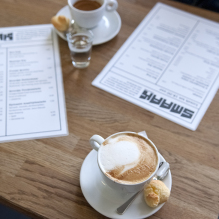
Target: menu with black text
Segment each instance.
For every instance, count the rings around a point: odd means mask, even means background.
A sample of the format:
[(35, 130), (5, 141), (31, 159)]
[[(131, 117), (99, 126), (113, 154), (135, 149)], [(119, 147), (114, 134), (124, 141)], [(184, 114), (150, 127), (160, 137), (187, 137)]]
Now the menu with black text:
[(0, 142), (57, 136), (68, 134), (64, 94), (60, 61), (58, 43), (57, 37), (53, 29), (53, 25), (35, 25), (31, 26), (27, 26), (0, 28)]
[(219, 24), (215, 22), (188, 13), (161, 3), (157, 3), (147, 16), (143, 20), (119, 50), (92, 83), (95, 86), (170, 120), (192, 130), (196, 130), (200, 122), (218, 89), (219, 85)]

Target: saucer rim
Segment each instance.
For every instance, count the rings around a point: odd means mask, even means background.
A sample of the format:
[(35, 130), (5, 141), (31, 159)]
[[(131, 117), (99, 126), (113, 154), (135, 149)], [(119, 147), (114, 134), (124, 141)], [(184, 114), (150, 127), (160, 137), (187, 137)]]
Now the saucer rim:
[[(107, 42), (114, 38), (119, 32), (121, 28), (121, 22), (122, 24), (121, 18), (117, 11), (116, 10), (109, 13), (113, 13), (116, 17), (118, 21), (117, 26), (117, 28), (115, 32), (109, 36), (105, 38), (102, 40), (96, 41), (98, 42), (93, 43), (93, 46), (99, 45)], [(64, 36), (62, 32), (58, 31), (55, 27), (54, 29), (55, 31), (63, 40), (67, 41), (66, 37)], [(62, 7), (56, 14), (56, 16), (60, 15), (61, 11), (64, 10), (64, 11), (70, 8), (69, 7), (67, 4), (66, 6)], [(105, 15), (108, 15), (106, 14), (110, 12), (106, 12)], [(95, 36), (94, 37), (95, 39)]]
[[(107, 215), (101, 212), (89, 201), (88, 200), (83, 189), (81, 184), (82, 180), (82, 174), (83, 168), (85, 164), (86, 160), (89, 157), (87, 156), (92, 156), (92, 153), (98, 152), (94, 150), (94, 149), (90, 151), (85, 158), (82, 164), (80, 171), (80, 184), (81, 190), (83, 194), (83, 195), (86, 200), (94, 210), (95, 210), (104, 216), (111, 218), (112, 216)], [(161, 204), (156, 207), (154, 212), (148, 213), (148, 214), (143, 216), (143, 218), (145, 218), (149, 217), (153, 215), (163, 207), (163, 205), (167, 202), (165, 202)], [(169, 178), (170, 182), (169, 180), (170, 186), (170, 192), (172, 188), (172, 177), (170, 169), (168, 173), (170, 180)], [(158, 152), (160, 157), (162, 157), (164, 161), (166, 161), (164, 157)], [(138, 217), (138, 216), (134, 218), (132, 219), (142, 219), (142, 217)]]

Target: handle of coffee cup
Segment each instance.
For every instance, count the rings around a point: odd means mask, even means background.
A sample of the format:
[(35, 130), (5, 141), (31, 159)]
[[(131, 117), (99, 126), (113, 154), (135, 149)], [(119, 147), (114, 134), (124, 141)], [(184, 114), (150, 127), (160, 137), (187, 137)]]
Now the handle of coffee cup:
[(105, 139), (98, 135), (93, 135), (90, 139), (89, 141), (92, 148), (96, 150), (97, 152), (99, 150), (100, 146), (103, 142), (104, 140)]
[(109, 11), (113, 11), (117, 9), (118, 7), (118, 2), (115, 0), (108, 0), (106, 4), (106, 10)]

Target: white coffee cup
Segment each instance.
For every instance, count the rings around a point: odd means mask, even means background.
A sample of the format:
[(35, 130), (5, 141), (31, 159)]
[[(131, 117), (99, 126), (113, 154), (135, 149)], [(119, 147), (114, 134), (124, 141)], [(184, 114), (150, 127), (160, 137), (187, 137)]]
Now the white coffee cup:
[[(156, 174), (157, 170), (158, 171), (160, 160), (159, 153), (156, 147), (152, 141), (146, 137), (134, 132), (120, 132), (112, 135), (105, 139), (98, 135), (93, 135), (90, 139), (90, 143), (91, 147), (97, 151), (98, 153), (97, 157), (97, 161), (101, 174), (103, 181), (109, 186), (115, 190), (119, 192), (136, 192), (140, 190), (145, 186), (143, 185), (150, 183), (150, 182)], [(146, 141), (149, 141), (154, 148), (156, 153), (157, 159), (157, 163), (155, 171), (151, 174), (149, 178), (139, 183), (133, 184), (125, 184), (117, 182), (110, 178), (105, 174), (102, 166), (100, 162), (100, 150), (99, 150), (102, 144), (107, 140), (115, 135), (122, 134), (130, 134), (132, 133), (140, 136), (146, 139)]]
[(74, 7), (75, 2), (80, 1), (78, 0), (68, 0), (68, 4), (70, 11), (72, 17), (78, 25), (84, 28), (92, 28), (98, 25), (103, 16), (105, 11), (111, 12), (117, 9), (118, 5), (117, 1), (115, 0), (95, 0), (101, 4), (101, 7), (95, 10), (86, 11), (82, 10), (80, 10)]

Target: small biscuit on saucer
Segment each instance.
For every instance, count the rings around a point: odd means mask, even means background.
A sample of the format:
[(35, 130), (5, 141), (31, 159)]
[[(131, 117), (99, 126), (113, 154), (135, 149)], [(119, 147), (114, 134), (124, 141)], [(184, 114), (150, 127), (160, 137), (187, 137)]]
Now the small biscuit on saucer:
[(151, 207), (155, 207), (159, 204), (163, 203), (167, 201), (170, 195), (170, 191), (167, 187), (162, 181), (158, 180), (152, 180), (150, 183), (145, 186), (144, 191), (144, 198), (147, 205)]
[(62, 15), (58, 16), (56, 16), (52, 17), (51, 21), (54, 27), (59, 31), (66, 31), (69, 27), (70, 20), (64, 16)]

